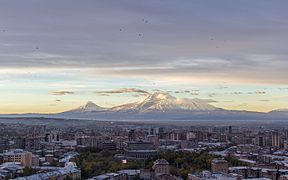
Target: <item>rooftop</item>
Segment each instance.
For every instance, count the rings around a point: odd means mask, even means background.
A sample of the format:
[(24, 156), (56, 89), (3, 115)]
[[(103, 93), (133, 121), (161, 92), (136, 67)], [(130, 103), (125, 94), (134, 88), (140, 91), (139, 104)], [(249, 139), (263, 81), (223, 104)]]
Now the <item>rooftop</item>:
[(154, 163), (154, 165), (169, 165), (168, 161), (164, 159), (157, 159)]
[(25, 151), (22, 149), (13, 149), (9, 151), (3, 153), (4, 156), (11, 156), (20, 155), (28, 153), (31, 153), (27, 151)]

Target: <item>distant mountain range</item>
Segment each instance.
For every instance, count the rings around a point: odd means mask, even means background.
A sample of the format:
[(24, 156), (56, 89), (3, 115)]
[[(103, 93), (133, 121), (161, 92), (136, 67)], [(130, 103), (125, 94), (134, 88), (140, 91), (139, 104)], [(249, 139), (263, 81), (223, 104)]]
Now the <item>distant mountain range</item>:
[(283, 120), (288, 119), (288, 109), (284, 109), (276, 110), (266, 113), (247, 111), (243, 111), (227, 110), (216, 107), (210, 104), (215, 101), (204, 99), (197, 99), (177, 98), (165, 92), (158, 92), (148, 96), (143, 100), (138, 102), (126, 104), (110, 108), (101, 107), (90, 101), (78, 108), (56, 114), (18, 114), (0, 115), (0, 117), (43, 117), (54, 118), (77, 119), (104, 120), (176, 120), (250, 120), (274, 120), (272, 119)]

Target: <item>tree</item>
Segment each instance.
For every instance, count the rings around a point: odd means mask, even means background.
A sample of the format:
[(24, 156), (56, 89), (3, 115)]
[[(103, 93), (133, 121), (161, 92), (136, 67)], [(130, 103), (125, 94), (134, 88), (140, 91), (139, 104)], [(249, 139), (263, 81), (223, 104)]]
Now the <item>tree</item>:
[(37, 171), (29, 167), (24, 167), (23, 170), (23, 176), (29, 176), (37, 173)]

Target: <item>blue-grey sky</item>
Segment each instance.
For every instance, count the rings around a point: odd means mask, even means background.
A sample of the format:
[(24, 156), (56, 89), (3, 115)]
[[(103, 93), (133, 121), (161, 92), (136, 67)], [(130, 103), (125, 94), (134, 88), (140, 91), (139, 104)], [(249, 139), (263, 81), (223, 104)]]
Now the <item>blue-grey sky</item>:
[[(3, 102), (0, 107), (1, 112), (30, 112), (34, 111), (49, 112), (60, 111), (80, 104), (87, 100), (93, 100), (97, 103), (104, 106), (111, 106), (144, 98), (125, 93), (125, 98), (98, 95), (95, 91), (108, 91), (126, 88), (137, 88), (152, 92), (154, 88), (167, 91), (199, 90), (197, 98), (214, 98), (222, 108), (268, 111), (277, 108), (283, 108), (287, 107), (288, 67), (288, 35), (288, 2), (284, 0), (263, 0), (259, 1), (243, 0), (119, 0), (87, 0), (83, 1), (75, 0), (0, 0), (0, 78), (1, 98)], [(52, 92), (72, 92), (64, 93), (60, 98)], [(187, 93), (176, 93), (175, 95), (188, 97)], [(251, 98), (251, 92), (258, 92), (256, 97)], [(216, 87), (225, 87), (220, 90)], [(195, 92), (192, 97), (196, 96)]]

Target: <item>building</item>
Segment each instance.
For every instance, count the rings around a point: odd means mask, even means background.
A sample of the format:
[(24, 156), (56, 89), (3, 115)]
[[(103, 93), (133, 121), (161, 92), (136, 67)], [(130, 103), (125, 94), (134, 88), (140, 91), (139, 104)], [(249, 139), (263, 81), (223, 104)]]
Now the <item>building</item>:
[(109, 142), (104, 142), (101, 144), (101, 148), (104, 150), (109, 151), (113, 151), (117, 150), (117, 144), (116, 143), (112, 141), (107, 141)]
[(217, 159), (212, 160), (211, 168), (213, 173), (226, 173), (224, 174), (228, 173), (228, 162), (226, 160), (219, 158)]
[(188, 174), (188, 178), (186, 179), (191, 180), (236, 180), (240, 179), (240, 178), (234, 175), (218, 173), (212, 173), (208, 171), (203, 171), (202, 173), (198, 174)]
[(280, 146), (280, 140), (279, 133), (277, 132), (272, 132), (272, 146), (275, 147), (279, 148)]
[(288, 129), (286, 129), (288, 128), (284, 129), (284, 139), (288, 140)]
[[(7, 179), (12, 177), (12, 178), (21, 176), (23, 173), (24, 166), (23, 166), (19, 163), (11, 162), (7, 162), (0, 165), (0, 180), (4, 179)], [(2, 179), (1, 178), (2, 176)]]
[(105, 173), (107, 174), (103, 174), (87, 179), (88, 180), (115, 180), (113, 179), (118, 180), (124, 180), (126, 179), (126, 175), (121, 173)]
[(156, 175), (155, 175), (154, 179), (157, 180), (176, 180), (180, 179), (170, 174), (158, 174)]
[(44, 173), (40, 173), (29, 176), (23, 177), (19, 177), (14, 180), (34, 180), (38, 179), (45, 180), (50, 180), (54, 179), (61, 180), (68, 178), (74, 180), (82, 179), (81, 178), (81, 170), (78, 169), (74, 163), (70, 162), (63, 168), (56, 169), (53, 171), (46, 172)]
[(46, 133), (45, 135), (45, 139), (44, 137), (45, 142), (50, 142), (48, 143), (55, 142), (59, 142), (60, 140), (60, 136), (58, 132), (56, 131), (52, 131), (54, 132)]
[(157, 151), (155, 148), (154, 144), (150, 142), (128, 142), (126, 147), (125, 148), (125, 153), (128, 158), (142, 159), (154, 157), (156, 155)]
[(92, 136), (88, 136), (83, 135), (75, 137), (76, 142), (78, 146), (86, 147), (99, 148), (99, 143), (97, 137)]
[(1, 138), (0, 141), (0, 152), (4, 152), (2, 151), (9, 149), (9, 139), (5, 138)]
[(257, 137), (257, 140), (256, 145), (260, 146), (261, 147), (267, 146), (266, 145), (266, 137), (264, 133), (259, 133)]
[(26, 137), (25, 140), (25, 150), (33, 152), (35, 152), (35, 151), (40, 149), (40, 146), (41, 138), (37, 136), (33, 135), (30, 135)]
[(25, 149), (25, 137), (19, 136), (17, 136), (13, 138), (13, 143), (11, 147), (9, 148), (18, 149)]
[(167, 160), (163, 159), (159, 159), (155, 161), (152, 168), (153, 168), (155, 175), (158, 174), (170, 174), (170, 166)]
[(128, 140), (131, 142), (136, 141), (136, 133), (134, 129), (133, 129), (129, 131), (128, 136)]
[[(33, 163), (35, 163), (36, 166), (37, 164), (37, 160), (36, 156), (34, 156), (31, 152), (25, 151), (21, 149), (15, 149), (13, 150), (8, 151), (4, 153), (3, 154), (3, 161), (6, 162), (18, 162), (22, 165), (26, 167), (30, 167), (34, 165)], [(39, 160), (38, 163), (39, 165)]]
[(169, 135), (169, 139), (173, 141), (177, 141), (184, 140), (188, 137), (186, 137), (187, 135), (180, 130), (176, 130), (172, 131)]
[(288, 175), (283, 175), (281, 176), (280, 176), (279, 180), (288, 180)]
[(249, 167), (243, 166), (241, 167), (231, 167), (229, 168), (229, 172), (233, 174), (237, 174), (243, 178), (244, 179), (259, 178), (265, 179), (278, 180), (280, 175), (281, 176), (287, 175), (288, 171), (284, 169), (278, 169), (280, 170), (267, 168), (253, 167)]

